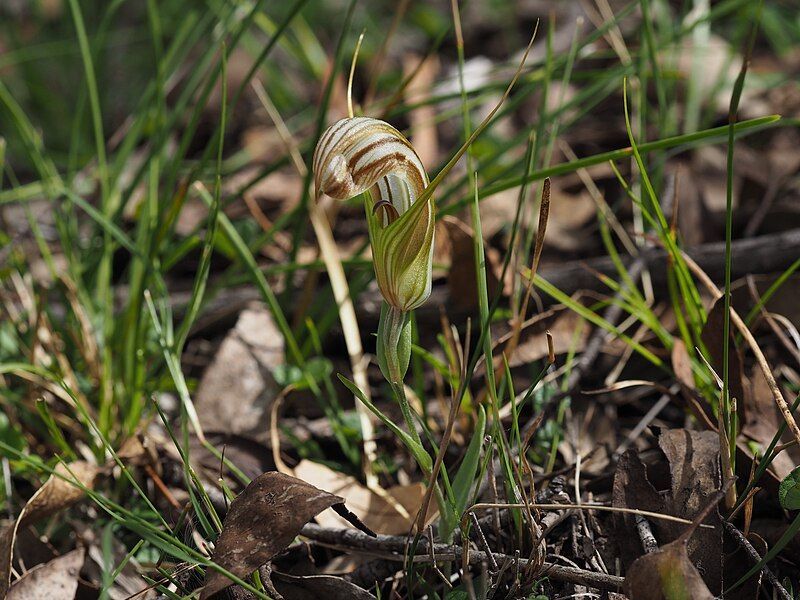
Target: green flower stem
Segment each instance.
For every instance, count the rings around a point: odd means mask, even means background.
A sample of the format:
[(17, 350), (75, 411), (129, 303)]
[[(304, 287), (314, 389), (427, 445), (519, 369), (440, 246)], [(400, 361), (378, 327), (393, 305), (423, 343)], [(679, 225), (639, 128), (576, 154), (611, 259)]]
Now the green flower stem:
[[(410, 442), (416, 445), (424, 453), (422, 441), (417, 431), (414, 416), (406, 395), (403, 381), (409, 365), (411, 350), (411, 333), (410, 312), (400, 310), (384, 302), (382, 307), (377, 336), (377, 353), (379, 365), (384, 376), (389, 383), (399, 405), (410, 436)], [(446, 501), (438, 482), (434, 481), (434, 496), (443, 519), (452, 513), (452, 506)], [(431, 476), (432, 466), (418, 461), (419, 465), (427, 477)]]
[(410, 361), (411, 339), (410, 314), (383, 302), (381, 312), (377, 336), (377, 350), (379, 365), (384, 376), (391, 385), (402, 384)]
[(415, 442), (422, 446), (421, 440), (418, 434), (410, 405), (406, 396), (403, 382), (410, 361), (411, 345), (411, 332), (410, 313), (402, 311), (384, 302), (382, 306), (378, 332), (377, 352), (379, 365), (384, 376), (389, 383), (400, 406), (403, 417), (410, 434)]
[(390, 383), (402, 412), (405, 423), (413, 440), (422, 447), (421, 439), (417, 431), (410, 405), (405, 394), (404, 386), (402, 382), (398, 383), (390, 382)]

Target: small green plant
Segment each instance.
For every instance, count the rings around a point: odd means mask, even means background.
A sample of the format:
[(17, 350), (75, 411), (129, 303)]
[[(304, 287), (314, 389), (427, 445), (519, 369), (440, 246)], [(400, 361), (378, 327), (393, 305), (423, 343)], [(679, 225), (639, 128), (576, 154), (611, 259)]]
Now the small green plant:
[[(462, 519), (476, 500), (479, 481), (503, 481), (498, 497), (513, 505), (509, 530), (519, 549), (531, 544), (535, 520), (521, 504), (529, 501), (530, 460), (549, 472), (556, 469), (559, 443), (568, 436), (569, 395), (559, 395), (558, 414), (533, 432), (521, 428), (521, 411), (540, 413), (559, 387), (542, 381), (549, 364), (530, 364), (526, 389), (520, 390), (491, 331), (501, 317), (520, 328), (534, 287), (622, 341), (649, 366), (671, 378), (668, 354), (680, 340), (688, 353), (696, 388), (719, 417), (732, 463), (739, 431), (724, 367), (721, 391), (704, 359), (701, 333), (707, 318), (696, 276), (657, 197), (666, 153), (728, 138), (730, 155), (735, 137), (775, 125), (777, 115), (712, 127), (714, 115), (702, 115), (699, 81), (690, 81), (691, 116), (680, 128), (671, 109), (677, 87), (660, 61), (663, 51), (737, 14), (749, 0), (724, 0), (669, 29), (647, 21), (635, 59), (597, 70), (578, 59), (609, 59), (598, 43), (640, 6), (656, 15), (656, 3), (634, 1), (589, 33), (576, 30), (566, 53), (553, 51), (554, 22), (548, 28), (544, 58), (514, 75), (468, 87), (464, 80), (464, 50), (456, 2), (453, 17), (426, 23), (435, 53), (455, 26), (460, 84), (458, 92), (433, 90), (423, 102), (402, 100), (409, 77), (382, 75), (371, 82), (365, 113), (381, 117), (350, 116), (327, 129), (329, 103), (357, 12), (354, 0), (332, 30), (335, 47), (330, 60), (309, 0), (296, 0), (274, 11), (269, 2), (147, 0), (131, 30), (118, 24), (119, 8), (137, 3), (63, 2), (70, 18), (49, 24), (59, 40), (39, 46), (23, 42), (0, 57), (0, 123), (0, 204), (21, 206), (31, 229), (33, 245), (18, 244), (10, 231), (0, 231), (0, 299), (21, 297), (24, 302), (4, 304), (0, 328), (0, 450), (15, 480), (65, 476), (56, 466), (89, 456), (113, 474), (100, 488), (83, 490), (98, 507), (104, 536), (125, 528), (137, 538), (118, 565), (109, 564), (103, 580), (111, 582), (131, 557), (156, 565), (149, 582), (171, 597), (167, 582), (179, 569), (218, 570), (204, 546), (219, 535), (222, 519), (192, 464), (189, 441), (192, 434), (245, 484), (249, 479), (203, 436), (191, 397), (196, 385), (182, 362), (191, 332), (212, 299), (240, 284), (250, 284), (267, 306), (286, 344), (286, 361), (273, 373), (280, 386), (310, 394), (330, 423), (345, 471), (374, 477), (359, 416), (338, 404), (334, 364), (322, 351), (341, 307), (328, 261), (299, 259), (315, 192), (343, 200), (362, 194), (370, 243), (339, 265), (354, 300), (375, 278), (384, 300), (376, 333), (378, 363), (404, 418), (395, 423), (362, 386), (340, 376), (345, 385), (407, 448), (428, 481), (424, 508), (435, 498), (441, 517), (437, 533), (442, 541), (452, 541), (458, 526), (465, 541), (473, 522)], [(597, 211), (600, 236), (619, 273), (605, 282), (615, 298), (584, 305), (536, 274), (536, 244), (544, 236), (522, 217), (524, 204), (537, 202), (545, 180), (609, 162), (643, 222), (634, 245), (614, 225), (613, 214)], [(509, 309), (488, 289), (482, 235), (474, 235), (478, 317), (462, 338), (445, 326), (439, 340), (446, 360), (415, 343), (415, 312), (430, 295), (434, 220), (468, 208), (474, 231), (481, 232), (481, 199), (518, 187), (519, 193), (500, 280), (514, 280)], [(165, 431), (177, 454), (189, 503), (177, 523), (170, 522), (118, 452), (120, 445), (154, 422)], [(288, 155), (261, 157), (233, 145), (230, 121), (245, 92), (262, 75), (278, 113), (286, 112), (288, 129), (305, 137)], [(557, 139), (637, 76), (623, 107), (629, 146), (551, 164)], [(317, 146), (312, 169), (303, 170), (299, 203), (262, 231), (251, 218), (235, 218), (227, 208), (297, 157), (302, 166)], [(390, 126), (424, 105), (438, 107), (434, 124), (455, 118), (463, 121), (463, 145), (428, 176), (403, 132)], [(646, 236), (668, 250), (670, 299), (677, 330), (667, 330), (651, 300), (632, 280), (619, 253), (620, 244), (633, 252)], [(110, 51), (122, 43), (138, 45), (125, 55), (123, 72), (140, 86), (120, 101), (105, 72)], [(433, 372), (443, 380), (443, 430), (432, 434), (423, 375)], [(316, 282), (317, 297), (290, 315), (295, 275), (313, 276), (329, 271), (332, 290)], [(779, 451), (784, 422), (736, 501), (734, 511), (744, 502)], [(767, 9), (770, 43), (787, 51), (792, 30), (779, 6)], [(86, 83), (55, 94), (42, 82), (41, 60)], [(539, 93), (543, 99), (535, 123), (503, 134), (495, 125), (517, 115)], [(180, 234), (176, 222), (192, 201), (208, 206), (207, 217)], [(178, 302), (171, 289), (187, 259), (193, 266), (187, 299)], [(601, 316), (613, 302), (641, 328), (638, 334)], [(301, 456), (324, 462), (326, 450), (313, 440), (296, 440), (294, 450)], [(770, 287), (744, 321), (748, 324), (767, 300), (800, 266), (799, 259)], [(243, 79), (228, 79), (228, 56), (250, 54)], [(471, 112), (505, 90), (500, 102), (473, 131)], [(285, 258), (265, 265), (258, 253), (280, 236)], [(45, 231), (28, 204), (44, 200), (53, 225)], [(762, 562), (773, 559), (800, 528), (799, 516)], [(157, 399), (168, 392), (179, 398), (177, 416), (164, 414)], [(261, 581), (232, 578), (258, 597), (269, 597)], [(467, 437), (457, 461), (448, 445), (454, 431)], [(551, 80), (576, 90), (552, 103)], [(323, 100), (312, 107), (298, 90), (321, 88)], [(407, 397), (407, 376), (423, 403), (421, 416)], [(466, 173), (454, 177), (453, 166), (469, 151)], [(626, 179), (616, 166), (632, 160), (636, 174)], [(795, 478), (782, 487), (792, 509)], [(244, 166), (254, 168), (244, 183), (232, 183)], [(730, 180), (725, 241), (731, 241)], [(570, 350), (561, 389), (564, 393), (574, 355)], [(421, 22), (436, 9), (423, 6), (414, 18)], [(728, 256), (724, 303), (731, 294)], [(647, 76), (654, 85), (656, 106), (648, 95)], [(124, 110), (125, 122), (115, 131), (115, 116)], [(2, 500), (13, 498), (4, 476)], [(452, 597), (468, 596), (464, 581)], [(187, 542), (187, 519), (197, 537)], [(485, 386), (474, 374), (484, 368)], [(220, 482), (228, 501), (233, 492)]]

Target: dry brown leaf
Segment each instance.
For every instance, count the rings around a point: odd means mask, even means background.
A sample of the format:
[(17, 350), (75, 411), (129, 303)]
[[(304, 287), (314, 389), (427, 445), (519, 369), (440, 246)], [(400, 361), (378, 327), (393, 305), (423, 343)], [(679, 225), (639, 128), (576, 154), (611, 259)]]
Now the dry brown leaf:
[(552, 200), (548, 223), (547, 245), (562, 251), (586, 250), (589, 236), (586, 228), (587, 224), (595, 218), (597, 207), (588, 190), (583, 190), (577, 194), (568, 194), (554, 185), (551, 194)]
[(674, 374), (679, 383), (690, 390), (695, 390), (695, 382), (692, 367), (692, 361), (682, 340), (675, 339), (671, 355), (671, 362)]
[(46, 563), (58, 557), (58, 555), (53, 546), (46, 542), (47, 538), (41, 539), (34, 526), (26, 526), (17, 530), (16, 538), (14, 544), (14, 551), (12, 563), (12, 568), (18, 573), (23, 573), (28, 569), (36, 565)]
[(157, 452), (155, 446), (151, 440), (143, 434), (137, 434), (125, 440), (117, 452), (117, 456), (128, 465), (140, 466), (157, 463)]
[[(305, 481), (344, 498), (348, 508), (371, 529), (377, 533), (391, 535), (406, 534), (410, 529), (425, 493), (425, 487), (420, 483), (405, 486), (397, 486), (385, 491), (385, 496), (379, 494), (363, 485), (353, 477), (333, 470), (319, 463), (303, 459), (294, 469), (295, 475)], [(318, 515), (317, 519), (320, 524), (327, 527), (347, 527), (347, 522), (338, 515), (329, 511)], [(431, 511), (428, 518), (435, 516), (435, 512)]]
[[(277, 472), (267, 472), (252, 481), (239, 496), (232, 501), (213, 555), (214, 562), (238, 577), (245, 577), (267, 562), (289, 545), (307, 522), (324, 510), (336, 504), (344, 504), (344, 499), (324, 491), (296, 478)], [(209, 598), (232, 584), (229, 578), (209, 568), (201, 595), (201, 600)]]
[(206, 430), (241, 435), (262, 442), (268, 442), (269, 436), (270, 404), (280, 390), (270, 371), (283, 362), (283, 339), (267, 308), (261, 304), (255, 304), (241, 312), (235, 327), (225, 338), (214, 359), (203, 375), (195, 399), (195, 405), (202, 427)]
[(0, 597), (5, 597), (10, 581), (12, 559), (17, 530), (22, 526), (36, 522), (72, 505), (84, 497), (84, 492), (81, 488), (61, 478), (73, 480), (73, 475), (85, 488), (92, 488), (98, 471), (97, 466), (81, 461), (77, 461), (66, 466), (61, 463), (55, 467), (55, 471), (29, 500), (13, 523), (0, 532)]
[[(666, 512), (664, 500), (649, 480), (646, 468), (635, 449), (629, 449), (620, 457), (614, 477), (612, 503), (614, 507), (629, 508), (662, 513)], [(616, 532), (616, 538), (620, 551), (620, 557), (625, 567), (629, 566), (643, 553), (642, 545), (637, 532), (633, 515), (621, 513), (614, 513), (613, 520)], [(662, 534), (658, 523), (654, 523), (656, 535)]]
[[(742, 426), (742, 433), (746, 436), (760, 445), (763, 451), (767, 448), (783, 421), (773, 399), (767, 382), (762, 371), (755, 365), (745, 383), (744, 408), (745, 420)], [(770, 465), (769, 470), (774, 473), (778, 480), (785, 478), (796, 466), (792, 456), (787, 450), (777, 455)], [(747, 448), (748, 456), (752, 456), (751, 449)]]
[[(659, 438), (659, 444), (669, 463), (671, 482), (671, 493), (667, 503), (668, 512), (673, 515), (693, 520), (709, 503), (721, 486), (719, 435), (711, 431), (692, 431), (684, 429), (674, 429), (662, 432)], [(720, 552), (722, 545), (720, 515), (714, 508), (705, 518), (704, 523), (716, 527), (712, 529), (698, 529), (688, 541), (687, 550), (692, 563), (700, 568), (709, 587), (715, 593), (721, 592), (722, 578), (722, 556)]]
[(112, 537), (110, 547), (102, 548), (101, 532), (92, 522), (76, 524), (76, 534), (87, 546), (86, 560), (81, 570), (82, 578), (90, 582), (102, 582), (104, 573), (115, 570), (117, 566), (124, 563), (122, 570), (116, 573), (113, 583), (104, 588), (105, 595), (110, 600), (155, 600), (159, 595), (157, 591), (151, 588), (146, 580), (141, 574), (147, 571), (135, 558), (128, 556), (128, 548), (117, 538)]
[(625, 580), (625, 590), (631, 600), (713, 600), (714, 596), (706, 585), (700, 574), (689, 559), (685, 539), (679, 539), (650, 554), (645, 555), (636, 560), (628, 570)]
[[(223, 194), (239, 195), (241, 189), (247, 186), (248, 192), (266, 212), (268, 206), (282, 212), (287, 212), (296, 207), (302, 194), (303, 185), (302, 178), (295, 170), (274, 171), (265, 176), (258, 178), (263, 168), (255, 165), (242, 169), (224, 180)], [(244, 202), (233, 204), (226, 208), (226, 214), (232, 219), (246, 218), (252, 215)], [(254, 154), (254, 156), (270, 156), (269, 152), (263, 154)], [(278, 140), (283, 153), (284, 143)], [(259, 148), (254, 148), (253, 151), (264, 151)]]
[(79, 574), (84, 561), (85, 550), (80, 548), (43, 564), (38, 565), (25, 573), (20, 579), (15, 582), (8, 591), (7, 600), (68, 600), (74, 598), (78, 587)]
[[(392, 486), (386, 490), (388, 496), (401, 505), (405, 510), (409, 514), (414, 518), (421, 507), (421, 503), (425, 493), (425, 486), (421, 481), (409, 484)], [(438, 508), (432, 503), (429, 507), (426, 517), (426, 525), (432, 523), (438, 516)], [(399, 533), (408, 533), (408, 528), (406, 530)]]
[[(491, 238), (505, 228), (509, 228), (515, 218), (520, 190), (516, 187), (492, 195), (481, 200), (481, 224), (485, 238)], [(531, 202), (524, 202), (520, 216), (522, 222), (529, 223), (537, 219), (536, 205)]]
[[(685, 538), (687, 542), (670, 550), (660, 559), (650, 559), (649, 566), (651, 587), (653, 583), (652, 574), (661, 561), (665, 573), (671, 570), (691, 580), (692, 575), (684, 573), (681, 553), (686, 554), (691, 565), (696, 565), (703, 574), (704, 583), (713, 593), (720, 593), (722, 584), (722, 538), (719, 514), (715, 507), (721, 485), (721, 479), (718, 435), (712, 431), (692, 431), (684, 429), (664, 430), (659, 437), (659, 444), (667, 460), (668, 473), (661, 475), (662, 461), (646, 468), (639, 458), (631, 449), (621, 457), (615, 476), (613, 500), (614, 506), (649, 510), (692, 520), (705, 513), (702, 523), (715, 528), (697, 528), (689, 536), (685, 526), (659, 520), (652, 522), (653, 533), (660, 544), (669, 544)], [(614, 516), (622, 561), (632, 569), (643, 559), (638, 559), (631, 564), (631, 560), (643, 552), (633, 520), (626, 516)], [(640, 566), (642, 572), (631, 581), (644, 581), (648, 569)], [(656, 490), (665, 486), (668, 477), (667, 495), (659, 494)], [(637, 595), (643, 599), (649, 596)], [(652, 596), (657, 598), (670, 596)]]
[[(756, 442), (765, 450), (782, 422), (782, 418), (775, 404), (763, 373), (758, 367), (753, 367), (748, 376), (742, 377), (742, 398), (739, 403), (744, 419), (742, 426), (742, 433), (751, 440)], [(691, 369), (691, 360), (682, 341), (676, 340), (672, 351), (671, 358), (673, 371), (685, 394), (692, 394), (694, 398), (701, 399), (696, 391), (694, 379)], [(795, 462), (789, 453), (783, 452), (776, 457), (771, 464), (768, 473), (773, 474), (778, 481), (784, 478), (795, 466)], [(739, 439), (737, 443), (738, 450), (751, 460), (753, 459), (753, 452), (746, 440)], [(731, 374), (737, 373), (741, 366), (738, 357), (734, 357), (732, 352), (731, 356), (735, 364)], [(721, 362), (721, 356), (712, 360)], [(705, 330), (710, 327), (707, 322)], [(715, 326), (722, 327), (718, 322)], [(721, 331), (719, 338), (721, 344)]]

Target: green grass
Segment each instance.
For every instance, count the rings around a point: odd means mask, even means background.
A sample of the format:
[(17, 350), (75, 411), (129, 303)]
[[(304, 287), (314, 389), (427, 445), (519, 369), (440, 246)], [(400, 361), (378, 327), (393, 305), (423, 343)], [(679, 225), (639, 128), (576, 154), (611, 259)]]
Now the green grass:
[[(308, 161), (318, 137), (327, 125), (339, 71), (346, 70), (358, 31), (368, 25), (361, 60), (367, 65), (377, 52), (388, 15), (372, 12), (366, 3), (349, 2), (346, 12), (323, 0), (297, 0), (285, 3), (166, 0), (129, 8), (125, 2), (67, 1), (63, 20), (34, 16), (35, 44), (19, 38), (12, 21), (0, 24), (0, 33), (9, 46), (0, 63), (0, 207), (23, 207), (31, 228), (27, 240), (0, 230), (0, 294), (9, 301), (0, 320), (0, 404), (8, 419), (0, 422), (0, 452), (16, 477), (41, 483), (57, 465), (90, 453), (99, 464), (116, 464), (119, 479), (86, 493), (99, 509), (104, 540), (142, 538), (127, 545), (127, 559), (159, 556), (165, 575), (187, 562), (197, 570), (220, 569), (164, 517), (117, 452), (124, 441), (153, 422), (162, 424), (180, 456), (192, 521), (205, 539), (215, 540), (223, 523), (191, 462), (188, 438), (201, 432), (192, 399), (198, 381), (186, 374), (181, 357), (197, 320), (216, 296), (243, 283), (257, 289), (284, 339), (291, 384), (306, 388), (333, 426), (340, 470), (359, 474), (362, 440), (342, 406), (343, 389), (322, 344), (336, 328), (339, 316), (325, 277), (304, 312), (296, 314), (292, 300), (302, 285), (296, 277), (324, 273), (322, 260), (299, 262), (300, 250), (312, 244), (306, 232), (312, 173), (308, 171), (298, 203), (265, 233), (250, 219), (231, 219), (225, 212), (262, 179), (290, 164), (288, 155), (251, 156), (238, 145), (251, 80), (262, 80)], [(720, 393), (701, 355), (706, 311), (677, 237), (661, 207), (662, 172), (669, 157), (706, 144), (728, 142), (727, 244), (732, 237), (732, 160), (735, 140), (792, 124), (773, 114), (722, 125), (694, 80), (679, 82), (657, 58), (687, 39), (702, 39), (708, 28), (736, 42), (750, 29), (742, 0), (723, 0), (692, 21), (648, 22), (630, 41), (631, 64), (623, 64), (597, 43), (617, 22), (572, 38), (567, 53), (554, 54), (555, 21), (539, 23), (538, 37), (547, 48), (541, 61), (529, 61), (498, 114), (475, 129), (480, 108), (508, 86), (507, 69), (478, 88), (466, 89), (464, 60), (480, 50), (454, 41), (451, 15), (421, 8), (401, 24), (398, 36), (415, 35), (459, 69), (459, 93), (434, 93), (425, 102), (405, 103), (403, 76), (393, 63), (378, 77), (376, 104), (360, 110), (402, 124), (413, 109), (432, 104), (439, 122), (461, 132), (432, 175), (440, 217), (468, 212), (473, 229), (481, 231), (481, 200), (506, 190), (519, 189), (503, 270), (514, 278), (511, 314), (519, 317), (536, 242), (534, 226), (522, 216), (527, 205), (539, 203), (540, 182), (610, 163), (629, 202), (641, 212), (644, 228), (670, 254), (670, 302), (679, 320), (675, 331), (666, 331), (645, 291), (631, 281), (620, 257), (621, 242), (598, 213), (597, 231), (606, 253), (615, 259), (619, 276), (605, 282), (624, 312), (647, 330), (647, 342), (637, 341), (601, 316), (607, 302), (585, 305), (536, 275), (533, 286), (627, 344), (665, 378), (673, 375), (667, 358), (676, 338), (682, 340), (690, 355), (698, 389), (712, 407)], [(509, 368), (491, 369), (498, 360), (491, 329), (506, 309), (502, 297), (489, 294), (482, 236), (474, 237), (478, 315), (462, 357), (441, 332), (447, 361), (431, 348), (415, 347), (411, 376), (419, 393), (433, 370), (443, 377), (461, 427), (473, 428), (473, 442), (461, 450), (462, 461), (452, 464), (447, 441), (425, 428), (420, 444), (376, 402), (369, 407), (409, 450), (440, 493), (443, 539), (449, 540), (494, 457), (500, 461), (508, 502), (525, 502), (527, 459), (552, 470), (568, 398), (563, 399), (558, 420), (544, 425), (524, 454), (521, 417), (557, 392), (566, 378), (542, 384), (548, 364), (531, 365), (532, 383), (520, 391)], [(553, 160), (556, 139), (591, 124), (593, 110), (613, 100), (629, 144), (556, 164)], [(800, 42), (800, 24), (787, 17), (784, 3), (767, 1), (761, 19), (763, 36), (779, 55)], [(365, 249), (343, 263), (354, 298), (364, 293), (373, 278)], [(209, 215), (186, 236), (176, 233), (177, 219), (189, 200), (206, 205)], [(171, 305), (179, 267), (194, 256), (197, 264), (185, 306)], [(291, 240), (285, 264), (262, 261), (259, 251), (280, 234)], [(739, 430), (729, 408), (726, 351), (722, 408), (733, 458)], [(575, 86), (576, 93), (527, 118), (520, 114), (552, 95), (555, 84)], [(235, 191), (224, 193), (226, 180), (258, 160), (257, 174)], [(174, 421), (161, 412), (156, 398), (170, 392), (180, 399), (180, 417)], [(514, 524), (520, 547), (525, 545), (527, 511), (514, 509)], [(617, 21), (639, 8), (652, 13), (662, 2), (632, 2), (616, 14)], [(776, 435), (753, 480), (740, 487), (746, 492), (764, 472), (780, 436)], [(797, 260), (761, 298), (765, 303), (800, 265)], [(671, 109), (689, 85), (685, 123)], [(236, 581), (261, 598), (269, 597), (260, 582)], [(245, 66), (234, 86), (230, 65), (246, 56)], [(745, 81), (743, 72), (730, 105), (734, 115)], [(427, 571), (416, 572), (418, 590), (432, 584)], [(514, 131), (506, 136), (498, 124), (514, 116)], [(32, 211), (44, 204), (49, 218), (40, 222)], [(466, 151), (466, 170), (449, 172)], [(4, 500), (21, 500), (3, 483)], [(724, 284), (726, 309), (731, 285), (729, 269)], [(500, 411), (511, 406), (511, 421), (501, 422)], [(474, 378), (479, 364), (485, 365), (484, 382)], [(206, 448), (222, 459), (222, 450), (205, 441)], [(357, 397), (360, 393), (343, 373), (342, 380)]]

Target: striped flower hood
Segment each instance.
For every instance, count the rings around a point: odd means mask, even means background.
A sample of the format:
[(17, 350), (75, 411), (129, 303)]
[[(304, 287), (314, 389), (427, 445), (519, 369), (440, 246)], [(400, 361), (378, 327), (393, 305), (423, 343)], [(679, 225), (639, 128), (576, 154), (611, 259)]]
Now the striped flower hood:
[(431, 291), (434, 224), (434, 203), (431, 197), (421, 203), (414, 203), (423, 193), (429, 181), (423, 166), (411, 143), (395, 128), (381, 120), (363, 117), (341, 119), (328, 128), (321, 136), (313, 157), (313, 169), (317, 195), (324, 194), (343, 201), (365, 192), (365, 204), (376, 278), (383, 297), (389, 305), (404, 312), (415, 309), (426, 301)]

